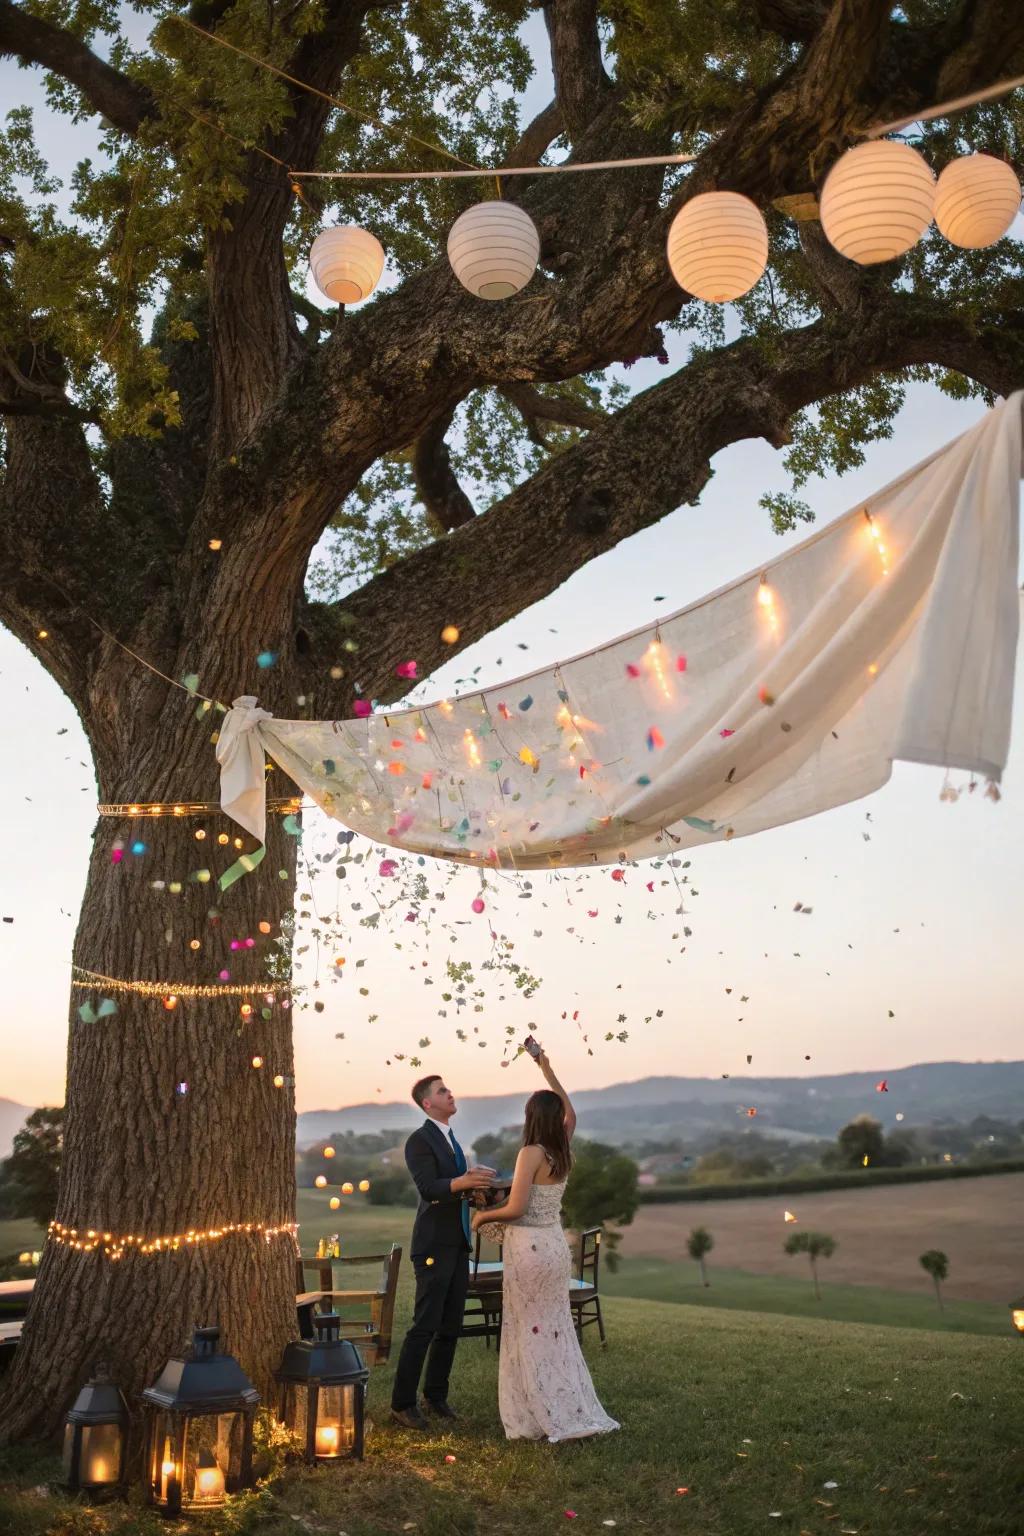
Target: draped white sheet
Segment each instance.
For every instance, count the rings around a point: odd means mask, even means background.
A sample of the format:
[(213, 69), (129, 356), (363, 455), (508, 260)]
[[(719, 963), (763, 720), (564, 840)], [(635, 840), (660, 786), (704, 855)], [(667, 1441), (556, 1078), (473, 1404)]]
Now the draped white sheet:
[(961, 437), (773, 562), (659, 623), (517, 681), (413, 710), (380, 710), (365, 720), (278, 721), (242, 697), (223, 720), (218, 746), (224, 810), (262, 841), (265, 832), (264, 757), (269, 754), (330, 816), (382, 843), (442, 858), (520, 868), (599, 864), (652, 855), (773, 827), (863, 797), (887, 781), (894, 759), (965, 769), (998, 781), (1008, 753), (1019, 608), (1017, 584), (1022, 394), (1015, 394)]

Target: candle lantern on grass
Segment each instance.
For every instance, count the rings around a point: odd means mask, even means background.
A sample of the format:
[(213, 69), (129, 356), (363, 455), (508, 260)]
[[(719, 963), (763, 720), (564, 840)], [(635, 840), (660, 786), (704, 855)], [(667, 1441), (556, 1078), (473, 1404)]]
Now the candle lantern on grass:
[(196, 1329), (190, 1354), (170, 1359), (156, 1382), (142, 1393), (148, 1416), (148, 1469), (151, 1502), (169, 1516), (200, 1512), (223, 1505), (227, 1494), (252, 1486), (252, 1449), (254, 1412), (261, 1398), (235, 1358), (218, 1350), (220, 1329), (211, 1327)]
[(127, 1421), (126, 1405), (118, 1388), (110, 1379), (106, 1364), (98, 1361), (92, 1377), (82, 1389), (65, 1418), (63, 1457), (64, 1481), (71, 1492), (85, 1491), (97, 1498), (114, 1493), (121, 1482)]
[(281, 1388), (279, 1418), (303, 1442), (305, 1459), (309, 1464), (344, 1459), (363, 1459), (365, 1390), (369, 1374), (354, 1343), (340, 1337), (340, 1319), (335, 1313), (315, 1316), (316, 1339), (289, 1343), (276, 1376)]

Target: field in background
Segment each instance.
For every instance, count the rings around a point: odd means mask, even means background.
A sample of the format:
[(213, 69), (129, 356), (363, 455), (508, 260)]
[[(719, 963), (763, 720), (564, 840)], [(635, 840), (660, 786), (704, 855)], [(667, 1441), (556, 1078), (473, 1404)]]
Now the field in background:
[(716, 1239), (710, 1263), (758, 1274), (790, 1278), (806, 1269), (806, 1258), (785, 1256), (782, 1243), (791, 1230), (814, 1229), (833, 1235), (839, 1245), (834, 1257), (820, 1264), (823, 1280), (918, 1292), (929, 1284), (917, 1260), (926, 1249), (939, 1248), (950, 1256), (950, 1277), (943, 1291), (951, 1298), (1006, 1304), (1024, 1291), (1024, 1174), (1007, 1174), (971, 1180), (804, 1194), (789, 1201), (799, 1225), (795, 1228), (784, 1223), (785, 1200), (771, 1197), (690, 1205), (641, 1207), (623, 1239), (623, 1254), (675, 1261), (686, 1260), (686, 1237), (692, 1226), (705, 1225)]
[[(801, 1225), (828, 1231), (840, 1241), (834, 1258), (821, 1262), (822, 1300), (815, 1301), (806, 1256), (785, 1257), (781, 1246), (791, 1227), (783, 1222), (783, 1202), (766, 1199), (688, 1206), (645, 1207), (623, 1235), (622, 1265), (617, 1275), (604, 1268), (600, 1288), (608, 1294), (713, 1308), (999, 1336), (1009, 1333), (1008, 1302), (1024, 1291), (1024, 1228), (1018, 1216), (1024, 1205), (1024, 1175), (1007, 1175), (945, 1185), (922, 1185), (807, 1195), (792, 1203)], [(385, 1252), (394, 1241), (403, 1246), (402, 1296), (412, 1277), (407, 1257), (414, 1211), (407, 1207), (372, 1206), (361, 1196), (343, 1197), (339, 1211), (329, 1210), (330, 1191), (300, 1190), (297, 1198), (302, 1252), (312, 1254), (319, 1238), (338, 1231), (344, 1255)], [(917, 1263), (918, 1254), (932, 1246), (946, 1250), (952, 1263), (944, 1316), (939, 1315), (929, 1279)], [(717, 1244), (709, 1260), (710, 1289), (700, 1286), (696, 1265), (685, 1255), (686, 1234), (697, 1222), (710, 1228)], [(42, 1234), (26, 1222), (0, 1223), (0, 1255), (41, 1245)], [(345, 1284), (363, 1283), (363, 1272), (348, 1270)], [(485, 1244), (484, 1257), (496, 1256)]]

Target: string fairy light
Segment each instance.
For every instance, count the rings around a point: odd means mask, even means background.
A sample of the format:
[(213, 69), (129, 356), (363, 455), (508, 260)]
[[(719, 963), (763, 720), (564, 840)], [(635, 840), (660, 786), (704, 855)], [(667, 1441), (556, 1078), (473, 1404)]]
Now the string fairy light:
[(108, 1259), (119, 1260), (127, 1253), (136, 1253), (144, 1256), (193, 1249), (232, 1235), (261, 1235), (267, 1243), (276, 1237), (284, 1235), (290, 1237), (298, 1252), (298, 1223), (228, 1222), (207, 1229), (192, 1228), (180, 1233), (152, 1237), (135, 1234), (117, 1234), (95, 1228), (71, 1227), (52, 1219), (47, 1230), (47, 1241), (85, 1253), (99, 1251)]
[(888, 560), (888, 552), (877, 523), (869, 510), (865, 507), (864, 514), (868, 527), (870, 536), (874, 543), (880, 562), (883, 576), (888, 576), (890, 572)]
[[(188, 817), (204, 815), (223, 814), (220, 803), (213, 801), (140, 802), (97, 803), (97, 813), (102, 816), (121, 818), (139, 818), (167, 816), (176, 817)], [(301, 796), (267, 798), (267, 811), (277, 814), (295, 814), (301, 811), (303, 802)]]
[(199, 984), (119, 978), (112, 977), (81, 967), (73, 966), (72, 988), (130, 993), (146, 997), (159, 998), (165, 1002), (172, 997), (176, 1002), (184, 998), (235, 997), (246, 997), (259, 994), (269, 998), (289, 990), (286, 985), (272, 981), (232, 984)]
[(779, 623), (774, 592), (767, 579), (767, 572), (761, 575), (757, 598), (758, 604), (773, 636), (777, 636)]

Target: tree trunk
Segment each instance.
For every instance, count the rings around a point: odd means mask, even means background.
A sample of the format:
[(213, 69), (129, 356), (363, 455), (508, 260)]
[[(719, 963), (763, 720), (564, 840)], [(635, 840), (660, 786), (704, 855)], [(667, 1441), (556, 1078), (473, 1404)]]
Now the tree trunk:
[(698, 1260), (702, 1284), (706, 1288), (710, 1285), (707, 1277), (705, 1260), (701, 1258)]
[(817, 1268), (815, 1259), (811, 1256), (810, 1263), (814, 1286), (815, 1296), (817, 1300), (821, 1300)]
[(940, 1282), (937, 1277), (933, 1277), (933, 1281), (938, 1305), (940, 1312), (944, 1314), (944, 1305), (941, 1293)]
[[(294, 1222), (294, 1072), (288, 994), (189, 998), (180, 994), (177, 1005), (96, 984), (95, 989), (71, 988), (65, 1142), (56, 1220), (88, 1246), (95, 1234), (150, 1240), (219, 1230), (230, 1223), (282, 1228)], [(186, 1342), (194, 1324), (215, 1324), (265, 1397), (285, 1342), (295, 1334), (294, 1239), (288, 1230), (266, 1237), (254, 1230), (147, 1254), (126, 1243), (121, 1257), (52, 1240), (46, 1243), (24, 1332), (0, 1400), (0, 1427), (5, 1438), (52, 1434), (97, 1357), (105, 1356), (137, 1419), (137, 1395)], [(296, 847), (278, 815), (268, 816), (267, 852), (261, 866), (221, 893), (216, 880), (239, 856), (238, 827), (218, 811), (200, 816), (99, 820), (74, 948), (75, 965), (111, 977), (205, 986), (229, 970), (231, 983), (267, 983), (273, 957), (287, 980)], [(155, 681), (121, 657), (103, 693), (93, 692), (93, 715), (84, 719), (95, 747), (101, 802), (218, 801), (212, 737), (221, 716), (212, 710), (195, 722), (196, 701)], [(237, 654), (209, 666), (210, 680), (248, 672)], [(111, 998), (117, 1013), (86, 1023), (78, 1008)], [(292, 786), (276, 782), (270, 793), (289, 794)]]

